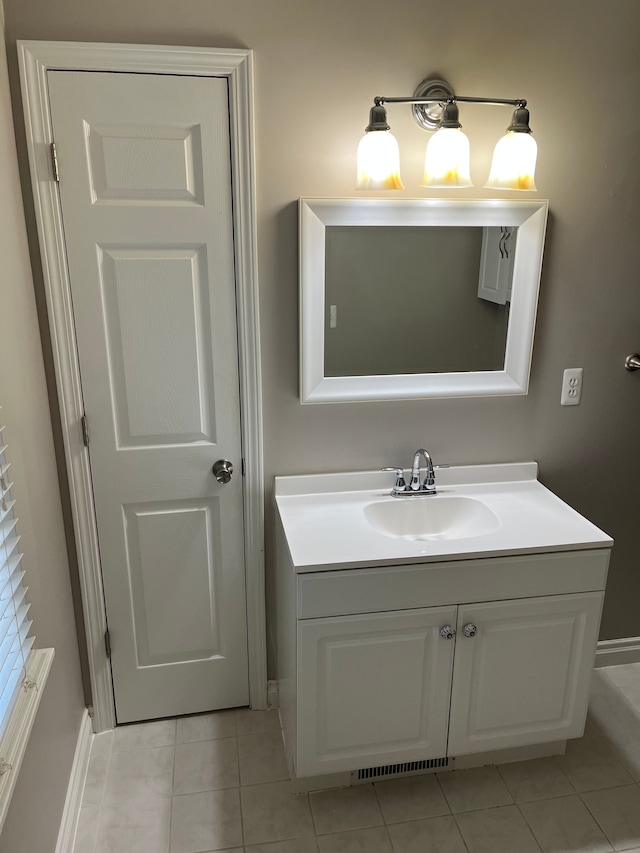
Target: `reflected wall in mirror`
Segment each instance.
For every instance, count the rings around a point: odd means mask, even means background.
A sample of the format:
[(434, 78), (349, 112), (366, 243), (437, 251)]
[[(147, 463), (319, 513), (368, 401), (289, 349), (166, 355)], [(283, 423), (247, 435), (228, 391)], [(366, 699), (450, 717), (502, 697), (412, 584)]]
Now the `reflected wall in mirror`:
[[(400, 227), (328, 226), (325, 231), (325, 346), (324, 363), (326, 376), (409, 374), (503, 370), (505, 360), (513, 255), (517, 229), (503, 226), (494, 228), (474, 226), (456, 228), (437, 226)], [(504, 282), (503, 293), (497, 293), (498, 282)]]
[(301, 399), (303, 403), (513, 394), (525, 394), (527, 390), (547, 209), (547, 201), (462, 200), (300, 199), (300, 289)]

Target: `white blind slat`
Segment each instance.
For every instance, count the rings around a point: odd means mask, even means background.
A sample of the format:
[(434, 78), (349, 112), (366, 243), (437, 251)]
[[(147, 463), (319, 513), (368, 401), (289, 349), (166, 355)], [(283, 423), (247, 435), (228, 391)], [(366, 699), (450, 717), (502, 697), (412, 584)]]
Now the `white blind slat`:
[[(16, 577), (15, 588), (11, 595), (7, 595), (5, 599), (0, 601), (0, 623), (7, 617), (14, 619), (17, 610), (24, 600), (26, 593), (26, 589)], [(12, 578), (7, 587), (9, 591), (14, 584)]]
[(12, 680), (12, 674), (17, 669), (19, 674), (24, 668), (23, 654), (25, 657), (29, 650), (25, 650), (28, 633), (32, 623), (28, 621), (21, 626), (20, 632), (14, 635), (13, 642), (8, 656), (0, 670), (0, 708), (5, 701), (8, 705), (11, 697), (8, 694), (13, 691), (8, 687)]
[(0, 499), (1, 500), (0, 517), (0, 522), (8, 518), (15, 504), (15, 500), (9, 499), (4, 494)]
[[(7, 561), (11, 559), (13, 554), (18, 554), (17, 547), (21, 537), (19, 536), (15, 536), (6, 541), (5, 541), (4, 545), (6, 556)], [(2, 552), (0, 550), (0, 555)]]
[(6, 586), (9, 581), (11, 575), (20, 576), (20, 581), (24, 576), (24, 571), (18, 570), (23, 556), (20, 552), (16, 551), (9, 555), (9, 557), (0, 571), (0, 601), (3, 597)]
[(8, 588), (12, 575), (21, 581), (24, 576), (24, 571), (19, 568), (23, 555), (19, 552), (14, 553), (0, 570), (0, 601), (3, 601), (8, 593)]
[(0, 549), (5, 546), (3, 545), (9, 540), (17, 524), (17, 519), (11, 515), (3, 521), (0, 521)]
[(0, 630), (2, 633), (2, 640), (0, 643), (0, 672), (1, 674), (11, 653), (15, 637), (19, 635), (19, 630), (15, 620), (15, 616), (13, 613), (10, 618), (0, 621)]

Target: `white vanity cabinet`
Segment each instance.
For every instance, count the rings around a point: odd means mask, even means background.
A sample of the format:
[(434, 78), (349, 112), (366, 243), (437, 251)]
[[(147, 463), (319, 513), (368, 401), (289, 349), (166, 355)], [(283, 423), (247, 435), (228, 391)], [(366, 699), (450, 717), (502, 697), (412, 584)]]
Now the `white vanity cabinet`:
[[(375, 557), (387, 547), (382, 536), (376, 540), (364, 524), (361, 506), (389, 499), (365, 488), (361, 495), (347, 489), (314, 497), (308, 484), (315, 478), (280, 478), (277, 521), (277, 599), (279, 701), (286, 750), (293, 778), (317, 787), (349, 783), (350, 773), (372, 770), (373, 773), (464, 766), (561, 752), (565, 741), (583, 734), (612, 540), (564, 504), (534, 480), (485, 489), (503, 523), (493, 537), (477, 537), (477, 542), (489, 543), (482, 551), (475, 542), (464, 554), (458, 544), (401, 541), (395, 547), (400, 559)], [(509, 511), (526, 516), (521, 539), (532, 547), (514, 552), (507, 525)], [(530, 508), (540, 506), (540, 519), (546, 523), (547, 547)], [(525, 540), (531, 522), (536, 539)], [(354, 560), (358, 547), (368, 562)]]
[[(587, 709), (589, 682), (595, 655), (609, 554), (608, 549), (411, 565), (296, 573), (287, 557), (285, 537), (281, 530), (279, 562), (279, 643), (280, 703), (287, 752), (295, 777), (316, 777), (408, 762), (460, 757), (546, 743), (556, 743), (582, 735)], [(559, 595), (540, 594), (555, 589)]]
[(413, 761), (458, 756), (562, 740), (582, 735), (603, 596), (602, 592), (578, 594), (328, 618), (297, 621), (297, 681), (298, 725), (295, 767), (297, 776), (310, 776)]

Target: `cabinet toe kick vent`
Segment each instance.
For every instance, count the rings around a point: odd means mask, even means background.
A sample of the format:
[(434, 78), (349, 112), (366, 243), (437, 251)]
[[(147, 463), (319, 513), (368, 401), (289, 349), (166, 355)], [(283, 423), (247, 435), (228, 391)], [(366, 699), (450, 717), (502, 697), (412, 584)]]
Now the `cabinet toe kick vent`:
[(359, 781), (374, 778), (393, 777), (393, 776), (419, 772), (420, 771), (447, 767), (450, 760), (446, 757), (442, 758), (416, 761), (385, 765), (371, 768), (364, 768), (354, 772), (353, 776)]

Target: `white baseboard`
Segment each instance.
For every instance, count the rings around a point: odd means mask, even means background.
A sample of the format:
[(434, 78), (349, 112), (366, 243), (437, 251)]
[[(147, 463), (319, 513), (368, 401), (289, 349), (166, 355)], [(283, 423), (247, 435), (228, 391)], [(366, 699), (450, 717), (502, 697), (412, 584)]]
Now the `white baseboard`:
[(55, 853), (69, 853), (73, 850), (79, 815), (87, 772), (93, 736), (92, 721), (86, 708), (80, 725), (74, 757)]
[(635, 663), (640, 662), (640, 637), (631, 637), (629, 638), (623, 638), (599, 641), (597, 647), (595, 663), (595, 667), (602, 667), (616, 665)]

